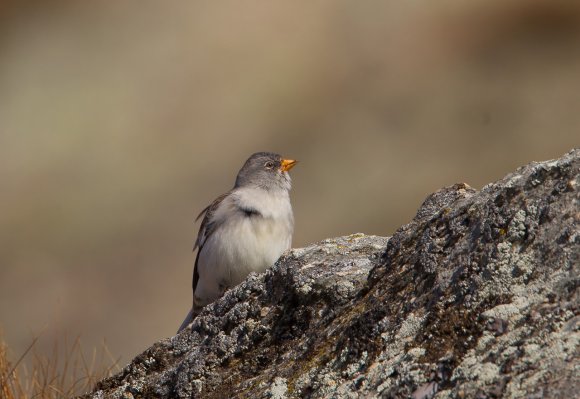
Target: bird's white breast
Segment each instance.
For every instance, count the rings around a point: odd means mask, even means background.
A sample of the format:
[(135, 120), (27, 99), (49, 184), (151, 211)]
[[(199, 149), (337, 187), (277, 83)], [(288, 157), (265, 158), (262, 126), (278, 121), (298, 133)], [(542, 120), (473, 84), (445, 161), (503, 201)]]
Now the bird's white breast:
[[(195, 295), (199, 299), (210, 302), (218, 298), (223, 292), (223, 287), (233, 287), (245, 279), (250, 272), (262, 272), (274, 264), (283, 252), (290, 247), (293, 230), (293, 215), (287, 190), (267, 191), (256, 188), (241, 188), (233, 191), (220, 205), (211, 218), (218, 226), (206, 240), (199, 255), (198, 264), (199, 280)], [(239, 209), (254, 209), (258, 214), (247, 214)]]

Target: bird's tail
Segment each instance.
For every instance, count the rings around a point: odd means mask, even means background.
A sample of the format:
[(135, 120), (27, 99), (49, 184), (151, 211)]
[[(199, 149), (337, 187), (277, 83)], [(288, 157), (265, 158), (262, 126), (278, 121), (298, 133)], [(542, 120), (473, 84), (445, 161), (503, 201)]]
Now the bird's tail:
[(192, 307), (185, 319), (179, 328), (177, 332), (178, 333), (180, 332), (191, 323), (196, 315), (194, 312), (194, 308)]

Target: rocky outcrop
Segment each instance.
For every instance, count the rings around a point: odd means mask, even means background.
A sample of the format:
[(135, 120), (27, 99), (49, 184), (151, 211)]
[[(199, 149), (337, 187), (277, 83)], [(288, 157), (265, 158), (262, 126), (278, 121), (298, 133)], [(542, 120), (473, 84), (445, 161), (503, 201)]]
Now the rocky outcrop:
[(441, 190), (429, 196), (412, 221), (387, 238), (359, 234), (323, 241), (305, 248), (291, 250), (267, 273), (252, 276), (202, 312), (184, 333), (159, 342), (133, 360), (120, 374), (100, 382), (88, 398), (148, 397), (253, 398), (499, 398), (568, 398), (580, 396), (579, 235), (578, 223), (580, 218), (578, 179), (580, 168), (580, 150), (574, 150), (557, 160), (531, 164), (478, 191), (462, 183)]

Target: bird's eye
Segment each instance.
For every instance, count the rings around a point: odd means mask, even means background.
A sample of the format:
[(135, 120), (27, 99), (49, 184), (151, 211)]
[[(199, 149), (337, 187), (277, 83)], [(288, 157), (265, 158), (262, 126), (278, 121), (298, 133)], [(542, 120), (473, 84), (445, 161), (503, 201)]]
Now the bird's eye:
[(274, 166), (274, 162), (270, 161), (266, 162), (264, 166), (268, 169), (272, 169)]

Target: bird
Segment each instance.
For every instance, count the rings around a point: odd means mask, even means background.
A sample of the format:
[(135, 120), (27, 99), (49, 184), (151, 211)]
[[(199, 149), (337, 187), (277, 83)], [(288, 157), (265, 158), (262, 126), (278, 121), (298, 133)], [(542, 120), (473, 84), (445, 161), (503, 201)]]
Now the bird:
[(178, 333), (188, 326), (204, 307), (222, 296), (226, 290), (239, 284), (252, 272), (262, 273), (276, 262), (283, 252), (291, 247), (294, 224), (294, 218), (290, 200), (291, 178), (288, 172), (297, 164), (296, 160), (283, 158), (280, 154), (269, 152), (257, 152), (250, 156), (239, 171), (232, 189), (218, 197), (198, 215), (196, 221), (203, 217), (193, 249), (197, 250), (192, 279), (193, 299), (192, 308), (179, 328)]

